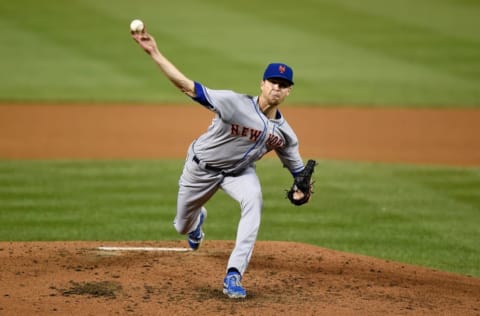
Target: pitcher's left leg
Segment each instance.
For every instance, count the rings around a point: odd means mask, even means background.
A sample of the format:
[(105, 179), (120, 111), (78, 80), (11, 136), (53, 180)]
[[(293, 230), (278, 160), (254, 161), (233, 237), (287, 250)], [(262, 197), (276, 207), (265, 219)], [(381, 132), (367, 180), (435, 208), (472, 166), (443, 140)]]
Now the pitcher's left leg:
[(226, 193), (239, 202), (241, 209), (241, 215), (237, 230), (236, 243), (228, 262), (227, 269), (233, 268), (237, 269), (240, 274), (243, 275), (249, 263), (253, 251), (261, 221), (261, 215), (263, 203), (262, 193), (260, 183), (253, 166), (237, 177), (226, 177), (220, 186)]

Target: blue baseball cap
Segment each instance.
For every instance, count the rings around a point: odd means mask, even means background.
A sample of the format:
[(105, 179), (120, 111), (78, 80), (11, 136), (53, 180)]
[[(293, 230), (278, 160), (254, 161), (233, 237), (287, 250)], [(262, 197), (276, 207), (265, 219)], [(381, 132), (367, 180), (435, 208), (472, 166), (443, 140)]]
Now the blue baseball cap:
[(293, 79), (293, 72), (292, 68), (285, 64), (281, 63), (272, 63), (267, 66), (267, 67), (264, 73), (263, 80), (265, 80), (273, 78), (283, 79), (287, 81), (292, 85), (294, 84)]

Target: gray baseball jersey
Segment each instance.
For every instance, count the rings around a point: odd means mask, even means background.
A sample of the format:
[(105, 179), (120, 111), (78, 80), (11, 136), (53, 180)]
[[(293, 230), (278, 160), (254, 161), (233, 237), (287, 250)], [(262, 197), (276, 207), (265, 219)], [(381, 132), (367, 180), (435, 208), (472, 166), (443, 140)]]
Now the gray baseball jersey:
[(282, 163), (293, 175), (303, 170), (304, 165), (299, 153), (297, 136), (278, 110), (275, 119), (268, 119), (262, 112), (257, 103), (258, 97), (253, 97), (228, 90), (212, 90), (195, 81), (195, 89), (197, 96), (193, 99), (217, 114), (207, 131), (192, 143), (192, 149), (196, 157), (204, 163), (228, 173), (240, 172), (258, 160), (271, 150), (275, 150)]

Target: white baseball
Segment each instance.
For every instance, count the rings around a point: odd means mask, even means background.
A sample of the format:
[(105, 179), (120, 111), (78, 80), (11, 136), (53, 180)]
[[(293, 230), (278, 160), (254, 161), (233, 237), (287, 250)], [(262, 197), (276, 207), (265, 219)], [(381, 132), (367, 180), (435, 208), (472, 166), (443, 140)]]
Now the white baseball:
[(137, 19), (135, 19), (130, 23), (130, 27), (131, 31), (136, 32), (142, 32), (144, 29), (144, 24), (141, 20)]

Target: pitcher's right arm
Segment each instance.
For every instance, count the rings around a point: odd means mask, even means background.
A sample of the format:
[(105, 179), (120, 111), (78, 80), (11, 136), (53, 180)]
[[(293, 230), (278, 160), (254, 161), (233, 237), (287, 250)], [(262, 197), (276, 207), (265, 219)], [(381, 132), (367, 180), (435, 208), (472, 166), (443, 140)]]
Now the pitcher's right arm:
[(158, 65), (160, 69), (171, 82), (184, 93), (189, 96), (193, 98), (197, 96), (195, 90), (195, 86), (194, 81), (188, 78), (173, 65), (159, 50), (156, 42), (154, 38), (148, 33), (144, 30), (143, 32), (131, 32), (132, 37), (144, 50), (146, 52), (150, 55), (154, 62)]

